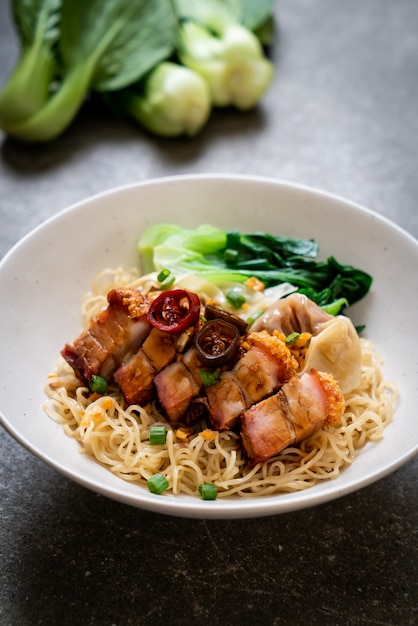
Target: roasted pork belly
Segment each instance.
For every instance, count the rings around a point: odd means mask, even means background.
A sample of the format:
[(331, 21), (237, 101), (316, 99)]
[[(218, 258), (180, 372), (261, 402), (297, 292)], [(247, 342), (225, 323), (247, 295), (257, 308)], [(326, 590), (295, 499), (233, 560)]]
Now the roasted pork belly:
[(117, 369), (114, 375), (115, 382), (119, 385), (124, 397), (128, 404), (136, 404), (143, 406), (150, 402), (154, 396), (154, 379), (156, 374), (156, 370), (144, 351), (141, 348), (137, 353), (130, 358), (127, 362)]
[(152, 328), (152, 329), (142, 345), (142, 349), (148, 358), (152, 363), (156, 371), (160, 371), (176, 359), (176, 349), (175, 338), (173, 335), (163, 332), (156, 328)]
[(344, 398), (336, 382), (331, 375), (311, 370), (300, 377), (296, 376), (282, 386), (279, 392), (256, 404), (243, 412), (241, 416), (241, 433), (243, 445), (249, 457), (253, 463), (265, 461), (290, 445), (298, 444), (326, 424), (335, 425), (341, 418), (344, 408)]
[(197, 397), (200, 390), (200, 386), (196, 381), (193, 375), (181, 360), (179, 360), (169, 365), (156, 375), (154, 381), (157, 393), (158, 399), (167, 418), (172, 422), (181, 421), (183, 417), (186, 413), (193, 399)]
[(264, 331), (250, 334), (247, 339), (249, 348), (236, 363), (230, 372), (225, 372), (220, 375), (220, 381), (206, 389), (209, 412), (213, 427), (217, 430), (231, 429), (236, 427), (241, 412), (277, 391), (281, 385), (290, 379), (296, 373), (297, 363), (283, 342)]
[(130, 355), (136, 352), (143, 341), (150, 331), (150, 325), (145, 317), (150, 303), (138, 290), (129, 288), (118, 288), (110, 291), (107, 297), (108, 305), (105, 310), (93, 319), (88, 329), (80, 334), (73, 344), (66, 344), (61, 353), (82, 380), (88, 381), (93, 374), (99, 374), (108, 379), (121, 364)]
[(206, 394), (208, 402), (208, 409), (210, 418), (212, 425), (215, 430), (230, 430), (235, 428), (239, 422), (239, 415), (244, 411), (247, 406), (246, 400), (241, 386), (232, 372), (225, 372), (220, 375), (220, 381), (206, 388)]

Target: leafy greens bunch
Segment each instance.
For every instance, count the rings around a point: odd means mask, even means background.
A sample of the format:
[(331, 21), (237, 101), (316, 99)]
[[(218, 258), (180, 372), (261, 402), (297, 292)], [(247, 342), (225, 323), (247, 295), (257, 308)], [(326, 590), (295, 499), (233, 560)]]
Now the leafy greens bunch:
[(167, 270), (176, 275), (188, 273), (200, 276), (221, 286), (231, 282), (242, 283), (255, 276), (268, 288), (281, 283), (291, 283), (297, 291), (303, 293), (330, 313), (336, 315), (345, 307), (358, 301), (366, 295), (372, 284), (372, 277), (362, 270), (349, 265), (340, 264), (332, 255), (325, 261), (318, 260), (319, 247), (315, 241), (275, 236), (262, 232), (243, 234), (236, 231), (227, 231), (205, 224), (193, 229), (187, 229), (171, 224), (160, 224), (150, 227), (142, 234), (138, 245), (144, 272)]
[(12, 0), (12, 11), (21, 46), (20, 58), (0, 94), (0, 127), (10, 135), (24, 142), (46, 142), (58, 136), (69, 126), (89, 94), (99, 91), (112, 112), (125, 115), (153, 133), (163, 136), (195, 135), (207, 123), (213, 106), (234, 106), (240, 109), (249, 109), (257, 104), (270, 84), (273, 74), (272, 64), (265, 56), (262, 45), (271, 37), (272, 9), (275, 0), (164, 0)]

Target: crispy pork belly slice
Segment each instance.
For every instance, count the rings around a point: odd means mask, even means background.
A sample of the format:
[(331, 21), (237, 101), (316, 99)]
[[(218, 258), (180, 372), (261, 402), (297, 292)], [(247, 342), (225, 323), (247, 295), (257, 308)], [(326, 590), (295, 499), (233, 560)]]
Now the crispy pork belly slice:
[(192, 401), (199, 393), (200, 387), (189, 370), (182, 361), (176, 361), (165, 368), (155, 376), (154, 383), (156, 388), (158, 399), (165, 414), (171, 422), (181, 421)]
[(251, 330), (258, 331), (265, 329), (272, 334), (276, 330), (283, 333), (287, 336), (293, 332), (308, 332), (315, 336), (320, 331), (321, 326), (333, 317), (324, 311), (314, 302), (304, 295), (298, 293), (294, 293), (273, 303), (253, 324)]
[(115, 382), (118, 384), (128, 404), (138, 404), (143, 407), (152, 400), (154, 396), (154, 388), (153, 384), (156, 373), (155, 369), (143, 350), (141, 349), (135, 354), (128, 361), (118, 368), (114, 375)]
[(287, 410), (287, 417), (292, 422), (295, 432), (295, 443), (302, 441), (326, 424), (335, 425), (340, 419), (344, 410), (344, 399), (337, 383), (330, 374), (311, 370), (300, 377), (294, 377), (278, 392), (283, 395)]
[(250, 347), (237, 362), (230, 372), (225, 372), (221, 374), (219, 383), (206, 388), (209, 412), (213, 427), (219, 431), (236, 427), (241, 412), (277, 391), (280, 386), (296, 374), (297, 363), (284, 343), (277, 338), (264, 331), (256, 333), (251, 333), (247, 339)]
[(239, 417), (242, 412), (247, 406), (241, 385), (240, 385), (232, 372), (225, 372), (220, 375), (220, 381), (206, 388), (206, 392), (210, 417), (214, 429), (221, 431), (234, 429), (239, 422)]
[(286, 418), (286, 408), (282, 397), (279, 393), (269, 397), (255, 405), (244, 411), (241, 417), (241, 437), (244, 448), (248, 456), (254, 464), (258, 462), (263, 462), (278, 453), (279, 451), (288, 446), (294, 441), (294, 429), (291, 422)]
[(174, 336), (153, 327), (143, 344), (142, 348), (148, 358), (152, 363), (156, 371), (160, 371), (174, 360), (176, 356), (175, 340)]
[(93, 319), (88, 329), (82, 332), (72, 344), (66, 344), (61, 353), (82, 380), (89, 380), (93, 374), (99, 374), (107, 378), (111, 377), (116, 368), (131, 354), (137, 351), (142, 342), (150, 331), (150, 325), (146, 319), (146, 313), (149, 307), (149, 302), (137, 289), (125, 288), (118, 288), (110, 291), (107, 297), (109, 303), (107, 308)]
[(251, 333), (248, 338), (250, 348), (238, 361), (232, 370), (241, 386), (248, 407), (277, 391), (280, 386), (296, 374), (298, 364), (288, 348), (281, 340), (265, 331)]
[(326, 424), (335, 425), (340, 419), (344, 410), (344, 398), (335, 380), (332, 375), (312, 370), (299, 377), (295, 376), (281, 388), (279, 392), (244, 411), (241, 417), (241, 433), (243, 446), (253, 463), (265, 461), (290, 445), (296, 444), (308, 437), (321, 428)]

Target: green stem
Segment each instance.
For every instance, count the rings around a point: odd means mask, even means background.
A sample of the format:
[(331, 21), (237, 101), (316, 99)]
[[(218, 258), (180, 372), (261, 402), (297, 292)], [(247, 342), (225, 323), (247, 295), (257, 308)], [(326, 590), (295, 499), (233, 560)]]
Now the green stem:
[(88, 64), (75, 66), (64, 79), (62, 85), (36, 113), (21, 123), (13, 124), (7, 131), (12, 135), (23, 142), (43, 142), (52, 140), (63, 132), (71, 122), (81, 107), (91, 82), (94, 69), (94, 63), (86, 63)]
[(34, 114), (47, 101), (49, 94), (49, 89), (55, 70), (55, 60), (50, 50), (42, 45), (37, 44), (25, 50), (13, 72), (6, 83), (0, 95), (0, 126), (7, 131), (9, 127), (21, 122)]

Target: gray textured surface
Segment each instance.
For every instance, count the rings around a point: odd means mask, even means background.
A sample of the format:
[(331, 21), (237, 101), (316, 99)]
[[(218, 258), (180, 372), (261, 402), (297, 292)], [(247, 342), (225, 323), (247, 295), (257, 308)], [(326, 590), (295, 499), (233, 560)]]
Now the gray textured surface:
[[(181, 520), (136, 510), (98, 496), (67, 480), (26, 452), (2, 430), (0, 440), (0, 624), (14, 626), (68, 624), (95, 625), (264, 623), (274, 625), (418, 625), (417, 544), (418, 508), (418, 458), (374, 485), (337, 501), (308, 510), (259, 520), (227, 521)], [(88, 195), (125, 183), (178, 173), (211, 172), (260, 174), (306, 183), (350, 198), (388, 217), (418, 237), (418, 4), (417, 0), (282, 0), (277, 4), (278, 30), (273, 54), (276, 70), (275, 83), (258, 110), (244, 115), (229, 111), (216, 112), (205, 131), (194, 141), (163, 141), (143, 135), (126, 122), (111, 120), (105, 112), (89, 104), (65, 136), (44, 147), (21, 147), (1, 137), (0, 182), (0, 256), (42, 220)], [(6, 0), (0, 0), (0, 84), (16, 60), (17, 46)]]

